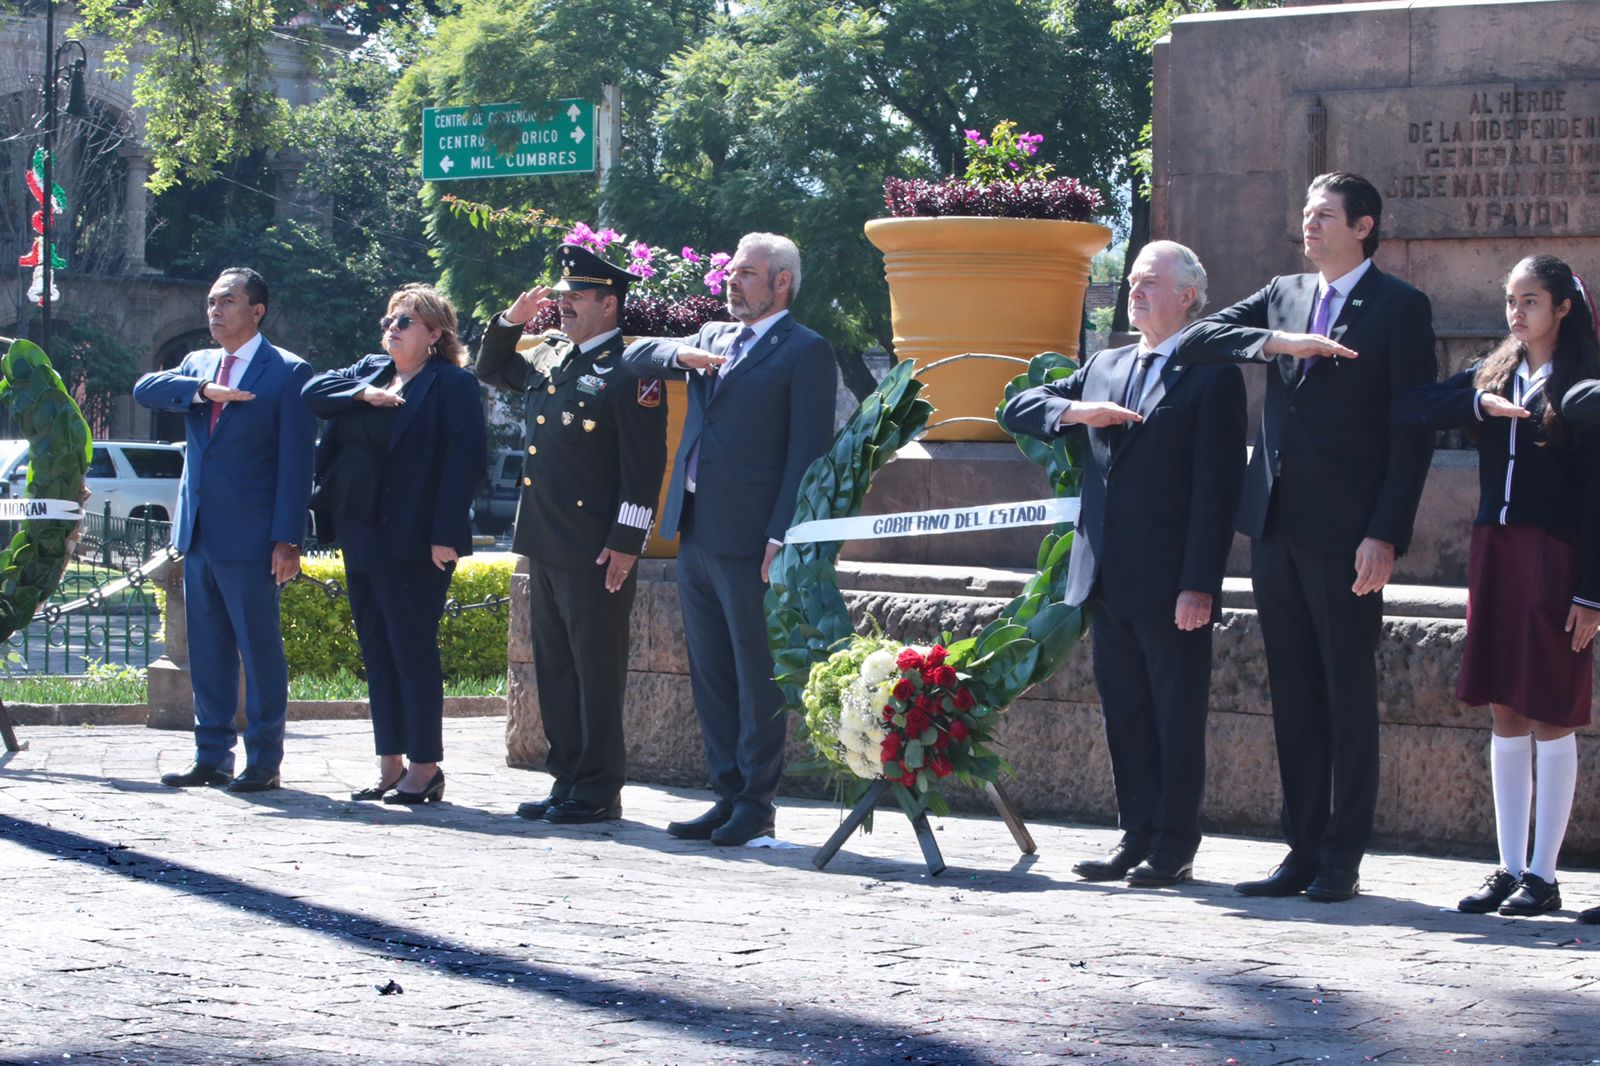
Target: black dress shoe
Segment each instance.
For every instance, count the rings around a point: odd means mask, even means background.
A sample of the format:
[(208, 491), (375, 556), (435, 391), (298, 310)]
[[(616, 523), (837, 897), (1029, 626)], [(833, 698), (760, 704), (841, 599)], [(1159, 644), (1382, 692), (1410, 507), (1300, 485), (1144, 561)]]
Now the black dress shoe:
[(445, 778), (442, 769), (437, 769), (428, 786), (420, 792), (412, 792), (398, 788), (384, 798), (383, 803), (391, 805), (416, 805), (441, 802), (444, 794)]
[(1507, 916), (1532, 916), (1559, 910), (1562, 905), (1558, 882), (1545, 880), (1530, 871), (1523, 874), (1518, 890), (1499, 907), (1499, 914)]
[(670, 822), (667, 827), (667, 832), (675, 838), (689, 840), (709, 840), (713, 832), (729, 820), (733, 812), (733, 804), (727, 801), (718, 801), (713, 807), (695, 819), (677, 822)]
[(161, 784), (174, 788), (205, 787), (227, 787), (232, 780), (231, 774), (215, 768), (203, 767), (196, 762), (183, 772), (163, 774), (160, 780)]
[(1284, 897), (1297, 895), (1305, 891), (1316, 879), (1316, 869), (1292, 863), (1287, 860), (1281, 864), (1265, 879), (1242, 882), (1235, 885), (1235, 891), (1244, 896), (1257, 897)]
[(583, 824), (620, 819), (623, 814), (619, 798), (599, 805), (584, 800), (570, 799), (550, 807), (545, 811), (544, 820), (554, 824)]
[(1497, 910), (1518, 888), (1518, 878), (1503, 867), (1497, 869), (1486, 877), (1479, 889), (1460, 900), (1457, 909), (1462, 913), (1483, 914)]
[(1600, 905), (1583, 910), (1577, 917), (1578, 922), (1584, 924), (1600, 925)]
[(741, 846), (758, 837), (774, 835), (775, 827), (775, 811), (770, 805), (738, 803), (729, 818), (709, 834), (710, 843), (719, 846)]
[(278, 789), (281, 784), (278, 772), (264, 773), (248, 766), (241, 774), (234, 778), (227, 788), (230, 793), (255, 793)]
[(1125, 834), (1116, 849), (1102, 859), (1083, 860), (1073, 865), (1072, 871), (1082, 879), (1095, 882), (1120, 880), (1128, 876), (1129, 872), (1143, 861), (1148, 853), (1149, 847), (1148, 841)]
[(1127, 873), (1127, 884), (1136, 887), (1168, 887), (1192, 880), (1193, 874), (1193, 862), (1172, 863), (1162, 860), (1152, 860), (1146, 859)]
[(530, 801), (519, 804), (516, 813), (518, 817), (530, 820), (539, 821), (544, 819), (547, 811), (554, 807), (566, 802), (568, 797), (553, 792), (542, 800)]
[(1305, 891), (1306, 896), (1316, 902), (1330, 903), (1347, 901), (1359, 894), (1360, 887), (1357, 869), (1348, 867), (1323, 867)]
[(395, 788), (403, 777), (403, 774), (394, 780), (386, 783), (380, 780), (376, 785), (352, 792), (351, 801), (372, 801), (381, 800), (383, 796)]

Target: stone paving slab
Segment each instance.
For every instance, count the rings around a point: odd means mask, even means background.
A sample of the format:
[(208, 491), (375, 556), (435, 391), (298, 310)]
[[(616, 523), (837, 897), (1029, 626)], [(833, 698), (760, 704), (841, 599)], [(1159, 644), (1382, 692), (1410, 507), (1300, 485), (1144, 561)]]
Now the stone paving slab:
[(190, 761), (188, 736), (127, 726), (25, 729), (30, 750), (0, 758), (0, 878), (6, 934), (0, 957), (0, 1062), (202, 1064), (941, 1063), (1600, 1063), (1600, 929), (1574, 924), (1571, 912), (1600, 901), (1600, 874), (1563, 871), (1568, 912), (1535, 921), (1457, 915), (1452, 902), (1486, 873), (1481, 863), (1383, 853), (1367, 860), (1362, 898), (1344, 905), (1240, 898), (1227, 883), (1266, 872), (1282, 854), (1274, 841), (1208, 837), (1191, 886), (1147, 891), (1077, 882), (1070, 864), (1115, 843), (1109, 828), (1030, 822), (1040, 853), (1020, 857), (998, 818), (958, 817), (934, 821), (949, 870), (929, 878), (906, 821), (892, 808), (820, 873), (808, 861), (841, 817), (828, 803), (785, 801), (778, 830), (794, 849), (718, 849), (668, 838), (665, 823), (703, 810), (705, 792), (630, 785), (619, 824), (554, 828), (515, 819), (516, 803), (545, 794), (546, 776), (504, 766), (503, 719), (447, 719), (447, 804), (418, 810), (344, 800), (373, 775), (368, 729), (357, 721), (291, 722), (284, 790), (255, 797), (162, 788), (155, 778)]

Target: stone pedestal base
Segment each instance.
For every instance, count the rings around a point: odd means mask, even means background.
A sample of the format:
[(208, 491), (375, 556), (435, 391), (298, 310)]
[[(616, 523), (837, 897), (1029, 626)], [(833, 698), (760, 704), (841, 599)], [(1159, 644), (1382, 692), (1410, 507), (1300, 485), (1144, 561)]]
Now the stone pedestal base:
[[(1461, 707), (1452, 695), (1464, 631), (1460, 597), (1433, 590), (1393, 589), (1378, 653), (1382, 762), (1376, 843), (1413, 850), (1490, 855), (1494, 851), (1492, 798), (1486, 753), (1490, 737), (1488, 711)], [(1264, 654), (1246, 583), (1233, 580), (1225, 591), (1225, 617), (1216, 634), (1203, 821), (1207, 831), (1278, 836), (1280, 795)], [(1017, 771), (1009, 787), (1024, 815), (1115, 823), (1115, 800), (1089, 649), (1090, 635), (1051, 681), (1031, 691), (1005, 714), (998, 736), (1000, 750)], [(689, 684), (672, 560), (641, 560), (633, 635), (626, 724), (633, 780), (701, 786), (707, 779)], [(844, 563), (840, 578), (857, 619), (869, 612), (901, 639), (926, 642), (946, 628), (961, 637), (976, 630), (1019, 590), (1028, 573), (990, 569)], [(542, 766), (544, 744), (528, 649), (513, 649), (507, 731), (509, 764), (530, 767)], [(1564, 862), (1600, 860), (1600, 790), (1580, 787), (1563, 854)], [(788, 794), (827, 795), (825, 783), (816, 777), (788, 777), (783, 787)], [(947, 791), (952, 804), (973, 811), (990, 807), (983, 792)], [(1600, 741), (1587, 729), (1579, 734), (1580, 756), (1588, 766), (1600, 758)], [(791, 722), (790, 765), (807, 756)], [(514, 611), (526, 611), (526, 583), (513, 585)]]

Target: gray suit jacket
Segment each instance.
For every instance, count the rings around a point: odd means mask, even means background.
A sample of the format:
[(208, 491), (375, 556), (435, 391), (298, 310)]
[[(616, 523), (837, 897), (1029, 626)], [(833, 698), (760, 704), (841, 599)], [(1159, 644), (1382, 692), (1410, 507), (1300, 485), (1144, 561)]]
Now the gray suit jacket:
[(689, 345), (716, 353), (727, 353), (741, 327), (740, 323), (710, 322), (694, 336), (681, 339), (644, 338), (631, 344), (624, 354), (624, 363), (636, 376), (685, 378), (688, 398), (685, 422), (661, 521), (661, 536), (669, 538), (677, 534), (687, 493), (686, 476), (690, 452), (699, 444), (695, 502), (694, 539), (702, 549), (725, 556), (760, 557), (769, 540), (782, 540), (792, 518), (799, 483), (808, 465), (826, 450), (831, 438), (837, 368), (832, 346), (789, 314), (780, 319), (724, 378), (718, 388), (712, 375), (679, 371), (672, 364), (678, 349)]

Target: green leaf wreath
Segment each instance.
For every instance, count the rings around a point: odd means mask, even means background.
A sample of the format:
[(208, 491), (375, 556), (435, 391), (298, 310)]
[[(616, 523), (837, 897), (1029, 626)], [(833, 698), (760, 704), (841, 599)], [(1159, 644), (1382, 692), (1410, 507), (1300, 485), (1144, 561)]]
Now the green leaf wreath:
[[(847, 800), (864, 791), (871, 776), (894, 780), (897, 798), (910, 814), (923, 808), (942, 814), (947, 809), (937, 783), (948, 775), (973, 786), (995, 781), (1010, 768), (987, 747), (998, 712), (1056, 671), (1087, 627), (1084, 609), (1063, 602), (1073, 526), (1062, 522), (1043, 537), (1037, 556), (1037, 570), (1016, 598), (974, 636), (925, 649), (909, 649), (877, 632), (858, 638), (839, 587), (836, 566), (840, 542), (787, 543), (775, 554), (765, 604), (776, 678), (789, 707), (802, 710), (807, 738), (820, 766), (833, 774)], [(909, 360), (896, 365), (842, 428), (829, 450), (810, 465), (799, 489), (794, 523), (858, 515), (874, 473), (924, 429), (934, 407), (919, 396), (922, 387)], [(1073, 454), (1079, 440), (1016, 438), (1023, 455), (1046, 471), (1056, 496), (1078, 496), (1082, 475)], [(1019, 391), (1070, 375), (1078, 364), (1057, 352), (1040, 353), (1006, 388), (1001, 406)]]
[[(27, 340), (14, 340), (0, 363), (0, 404), (9, 410), (20, 433), (30, 441), (30, 456), (27, 496), (80, 501), (92, 449), (87, 423), (42, 349)], [(66, 562), (68, 539), (75, 525), (72, 521), (27, 519), (0, 555), (0, 642), (30, 623), (37, 609), (58, 585)]]

